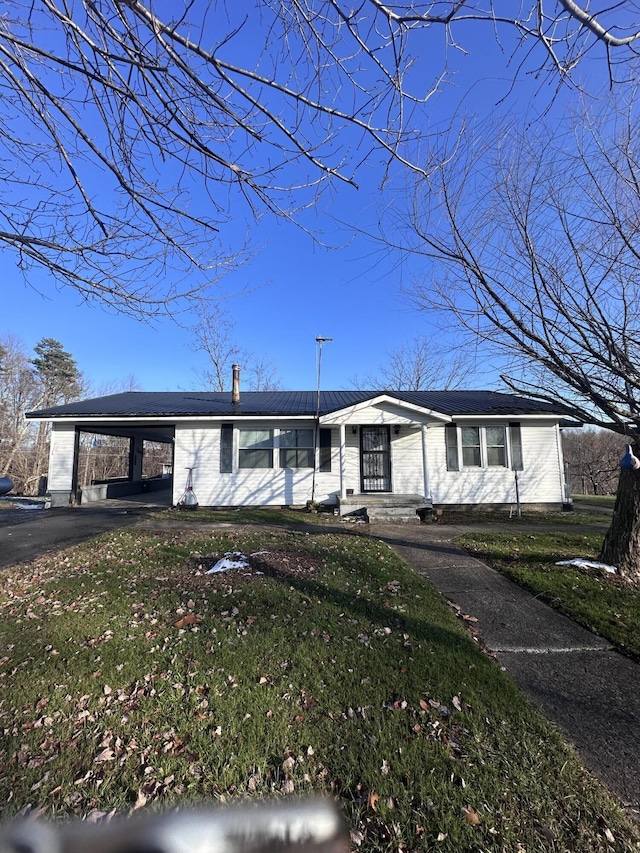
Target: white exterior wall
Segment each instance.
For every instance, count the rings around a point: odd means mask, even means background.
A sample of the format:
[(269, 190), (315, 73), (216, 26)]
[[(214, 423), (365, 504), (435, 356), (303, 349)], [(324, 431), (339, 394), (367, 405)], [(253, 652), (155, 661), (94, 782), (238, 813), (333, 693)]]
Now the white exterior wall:
[(411, 428), (401, 427), (397, 437), (391, 428), (391, 454), (392, 492), (400, 494), (424, 494), (424, 483), (421, 428)]
[[(446, 471), (445, 434), (444, 425), (431, 425), (428, 430), (428, 449), (431, 491), (434, 504), (466, 504), (497, 503), (510, 504), (516, 502), (514, 471), (503, 467), (469, 468), (458, 471)], [(518, 483), (521, 503), (560, 503), (564, 502), (562, 459), (557, 426), (554, 422), (532, 421), (520, 421), (521, 428), (523, 459), (523, 470), (518, 472)], [(482, 426), (488, 423), (479, 419), (473, 424)]]
[(72, 485), (75, 438), (75, 430), (74, 425), (53, 423), (50, 439), (49, 468), (48, 475), (48, 491), (71, 491)]
[[(267, 469), (238, 469), (238, 428), (255, 429), (275, 428), (275, 424), (262, 421), (234, 423), (233, 473), (220, 473), (220, 424), (182, 423), (176, 425), (175, 434), (173, 503), (177, 504), (185, 490), (188, 466), (194, 466), (193, 489), (199, 504), (205, 506), (301, 505), (312, 499), (313, 471), (309, 468), (296, 469), (275, 467)], [(340, 467), (338, 429), (333, 429), (331, 472), (316, 472), (315, 500), (321, 502), (333, 502), (340, 491)], [(289, 423), (283, 421), (278, 423), (277, 428), (313, 428), (313, 422), (296, 421)], [(274, 464), (277, 464), (277, 450), (274, 454)]]
[[(315, 497), (316, 501), (334, 503), (342, 492), (360, 495), (360, 431), (362, 426), (388, 425), (390, 429), (392, 493), (424, 495), (437, 504), (463, 505), (480, 504), (512, 504), (516, 501), (514, 471), (502, 467), (470, 468), (457, 472), (446, 471), (445, 425), (430, 413), (396, 406), (385, 401), (373, 406), (356, 407), (323, 419), (321, 426), (332, 430), (331, 472), (316, 472)], [(215, 421), (197, 420), (175, 423), (173, 503), (177, 503), (184, 492), (188, 466), (194, 466), (194, 493), (202, 506), (302, 505), (312, 498), (313, 469), (284, 469), (277, 467), (278, 453), (274, 451), (275, 467), (268, 469), (238, 469), (239, 428), (258, 429), (314, 428), (313, 419), (235, 421), (233, 439), (233, 473), (220, 473), (220, 453), (221, 423), (232, 423), (231, 417)], [(554, 421), (542, 419), (520, 419), (524, 470), (518, 473), (521, 503), (526, 504), (558, 504), (564, 501), (562, 459), (559, 428)], [(75, 435), (74, 425), (54, 422), (52, 430), (49, 475), (49, 491), (71, 494)], [(480, 416), (476, 419), (459, 418), (456, 422), (485, 427), (490, 424), (508, 424), (509, 418), (483, 420)], [(426, 424), (426, 457), (428, 461), (428, 479), (424, 471), (423, 424)], [(340, 433), (344, 435), (344, 456), (341, 460)], [(425, 479), (430, 493), (425, 495)]]
[[(391, 460), (392, 492), (400, 494), (424, 494), (424, 482), (422, 456), (421, 431), (419, 427), (408, 428), (403, 426), (397, 436), (391, 427)], [(345, 436), (346, 489), (353, 490), (354, 495), (360, 494), (361, 489), (360, 472), (360, 433), (359, 428), (354, 436), (351, 426), (347, 426)], [(372, 425), (370, 420), (364, 425)]]
[[(392, 492), (399, 494), (424, 494), (424, 480), (421, 429), (420, 417), (403, 407), (386, 403), (383, 405), (354, 407), (352, 411), (340, 413), (336, 418), (345, 425), (345, 435), (346, 489), (352, 490), (354, 495), (361, 494), (360, 468), (360, 426), (390, 426)], [(333, 419), (329, 416), (323, 419), (323, 424), (328, 425)], [(394, 430), (397, 426), (401, 430), (397, 436)]]

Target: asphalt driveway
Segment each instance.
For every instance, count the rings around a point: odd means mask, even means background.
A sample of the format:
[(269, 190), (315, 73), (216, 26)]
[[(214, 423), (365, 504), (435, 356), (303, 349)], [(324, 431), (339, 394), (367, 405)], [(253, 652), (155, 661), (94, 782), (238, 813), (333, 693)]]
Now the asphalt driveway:
[(80, 507), (39, 510), (17, 509), (0, 511), (0, 568), (33, 559), (43, 553), (64, 548), (118, 527), (130, 526), (159, 508), (125, 501), (114, 501)]

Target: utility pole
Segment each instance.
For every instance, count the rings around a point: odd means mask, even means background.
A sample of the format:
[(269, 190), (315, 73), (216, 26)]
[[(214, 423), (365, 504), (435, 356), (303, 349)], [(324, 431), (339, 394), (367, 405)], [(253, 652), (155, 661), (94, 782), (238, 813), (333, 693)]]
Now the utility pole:
[(322, 350), (324, 343), (333, 341), (332, 337), (316, 336), (317, 372), (317, 382), (316, 405), (315, 419), (314, 442), (312, 489), (311, 503), (312, 507), (315, 503), (316, 477), (316, 472), (318, 465), (319, 432), (320, 426), (320, 398)]

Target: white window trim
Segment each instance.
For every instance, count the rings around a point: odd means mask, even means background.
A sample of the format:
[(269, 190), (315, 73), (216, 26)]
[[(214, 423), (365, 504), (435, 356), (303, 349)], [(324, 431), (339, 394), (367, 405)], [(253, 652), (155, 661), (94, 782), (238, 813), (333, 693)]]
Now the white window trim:
[[(488, 471), (490, 470), (497, 471), (509, 470), (512, 457), (510, 443), (510, 432), (507, 424), (462, 423), (458, 423), (456, 429), (459, 466), (459, 472)], [(505, 441), (505, 465), (488, 465), (488, 459), (487, 438), (486, 431), (488, 427), (494, 427), (499, 425), (503, 429)], [(480, 450), (480, 465), (464, 465), (462, 437), (462, 429), (466, 427), (476, 428), (479, 430)]]
[[(292, 468), (285, 468), (280, 465), (280, 433), (295, 429), (306, 429), (313, 430), (314, 426), (304, 425), (294, 421), (291, 425), (273, 426), (268, 426), (248, 424), (234, 424), (233, 431), (233, 474), (242, 471), (283, 471), (287, 470), (296, 471), (307, 471), (314, 470), (310, 467)], [(251, 448), (241, 448), (241, 432), (254, 430), (271, 431), (272, 439), (271, 451), (273, 455), (271, 468), (264, 468), (240, 467), (240, 452)], [(314, 461), (317, 471), (319, 463), (319, 446), (317, 447)]]
[[(290, 427), (279, 427), (274, 429), (274, 449), (277, 453), (277, 459), (278, 465), (276, 466), (274, 461), (274, 466), (282, 470), (290, 470), (294, 471), (313, 470), (318, 463), (316, 451), (320, 450), (315, 445), (315, 431), (313, 427), (304, 427), (297, 425)], [(291, 449), (311, 450), (313, 462), (311, 466), (283, 466), (281, 452)], [(293, 430), (297, 431), (304, 430), (308, 431), (312, 433), (312, 440), (310, 445), (295, 448), (283, 447), (280, 442), (282, 434)]]

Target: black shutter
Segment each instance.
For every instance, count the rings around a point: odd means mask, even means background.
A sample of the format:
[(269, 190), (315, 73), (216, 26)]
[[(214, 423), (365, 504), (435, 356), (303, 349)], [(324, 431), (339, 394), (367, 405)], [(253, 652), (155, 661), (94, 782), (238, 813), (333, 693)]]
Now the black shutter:
[(511, 455), (511, 466), (513, 471), (520, 471), (524, 469), (522, 448), (521, 425), (517, 421), (509, 424), (510, 443)]
[(331, 472), (331, 451), (332, 447), (331, 442), (331, 438), (332, 430), (329, 428), (321, 428), (319, 431), (319, 472)]
[(220, 473), (232, 473), (233, 467), (233, 424), (224, 422), (221, 426), (220, 447)]
[(458, 453), (458, 443), (457, 426), (455, 423), (445, 424), (446, 456), (446, 466), (448, 471), (460, 471)]

